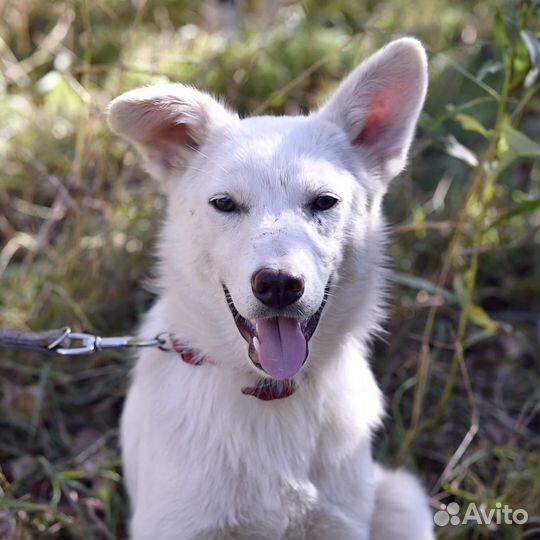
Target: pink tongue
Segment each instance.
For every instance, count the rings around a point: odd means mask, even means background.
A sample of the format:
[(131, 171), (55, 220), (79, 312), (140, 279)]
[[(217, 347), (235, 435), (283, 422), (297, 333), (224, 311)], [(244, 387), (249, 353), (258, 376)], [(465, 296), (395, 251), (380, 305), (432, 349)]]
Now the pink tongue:
[(282, 317), (276, 317), (269, 319), (257, 320), (256, 327), (259, 341), (258, 354), (259, 362), (267, 373), (277, 379), (286, 379), (291, 377), (299, 371), (305, 359), (307, 350), (306, 341), (301, 329), (299, 322), (292, 318)]

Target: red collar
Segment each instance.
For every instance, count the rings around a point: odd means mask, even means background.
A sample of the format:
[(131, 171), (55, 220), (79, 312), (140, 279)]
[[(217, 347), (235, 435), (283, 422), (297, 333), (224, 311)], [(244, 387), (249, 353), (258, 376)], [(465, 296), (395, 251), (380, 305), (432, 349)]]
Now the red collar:
[[(296, 389), (296, 383), (291, 378), (283, 381), (279, 381), (267, 378), (261, 378), (254, 387), (242, 387), (241, 392), (245, 395), (249, 395), (264, 401), (269, 401), (286, 398), (293, 394)], [(196, 366), (202, 365), (206, 359), (196, 352), (182, 344), (178, 339), (171, 335), (171, 339), (172, 349), (179, 355), (185, 363)]]

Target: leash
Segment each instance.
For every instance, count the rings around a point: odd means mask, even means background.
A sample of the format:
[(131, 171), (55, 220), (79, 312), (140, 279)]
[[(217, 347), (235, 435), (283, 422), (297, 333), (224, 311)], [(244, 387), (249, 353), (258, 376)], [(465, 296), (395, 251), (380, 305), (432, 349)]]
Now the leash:
[(168, 344), (171, 338), (166, 333), (162, 333), (152, 339), (146, 340), (131, 336), (104, 337), (87, 333), (72, 332), (68, 326), (61, 329), (37, 332), (21, 331), (0, 328), (0, 347), (5, 348), (30, 350), (48, 354), (56, 354), (64, 356), (86, 355), (106, 349), (156, 347), (166, 351), (174, 350)]
[[(61, 329), (36, 332), (11, 330), (0, 328), (0, 348), (19, 349), (29, 350), (47, 354), (56, 354), (62, 356), (70, 356), (87, 355), (107, 349), (143, 348), (154, 347), (166, 352), (173, 352), (180, 356), (184, 363), (196, 366), (202, 365), (205, 361), (199, 354), (185, 346), (170, 333), (162, 332), (152, 339), (145, 340), (132, 336), (106, 337), (87, 333), (73, 332), (68, 326)], [(270, 379), (262, 378), (252, 387), (242, 387), (241, 392), (245, 395), (252, 396), (263, 401), (271, 401), (285, 398), (293, 394), (297, 388), (294, 380), (277, 381)]]

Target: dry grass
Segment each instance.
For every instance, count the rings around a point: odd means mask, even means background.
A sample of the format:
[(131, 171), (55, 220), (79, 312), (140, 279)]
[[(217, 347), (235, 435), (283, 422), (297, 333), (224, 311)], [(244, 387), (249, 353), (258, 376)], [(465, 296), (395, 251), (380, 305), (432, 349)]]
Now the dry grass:
[[(66, 325), (107, 335), (130, 332), (152, 299), (142, 284), (151, 271), (153, 237), (165, 202), (131, 150), (106, 131), (102, 113), (107, 102), (125, 88), (169, 78), (218, 92), (241, 111), (294, 112), (309, 110), (355, 62), (396, 34), (415, 34), (425, 42), (431, 55), (431, 89), (408, 172), (396, 181), (386, 204), (395, 231), (391, 251), (395, 267), (394, 305), (385, 342), (376, 343), (373, 366), (388, 398), (389, 418), (375, 446), (379, 459), (419, 470), (432, 493), (434, 508), (441, 502), (504, 504), (529, 511), (528, 525), (442, 527), (438, 533), (442, 540), (540, 538), (540, 211), (540, 105), (537, 81), (524, 85), (532, 63), (519, 31), (540, 32), (538, 9), (533, 2), (512, 2), (496, 21), (496, 1), (459, 2), (387, 0), (363, 3), (344, 0), (292, 3), (263, 31), (249, 25), (233, 38), (203, 31), (196, 2), (106, 2), (17, 2), (0, 0), (0, 326), (41, 329)], [(119, 353), (66, 360), (0, 350), (0, 539), (125, 539), (126, 503), (117, 448), (117, 427), (131, 358)]]

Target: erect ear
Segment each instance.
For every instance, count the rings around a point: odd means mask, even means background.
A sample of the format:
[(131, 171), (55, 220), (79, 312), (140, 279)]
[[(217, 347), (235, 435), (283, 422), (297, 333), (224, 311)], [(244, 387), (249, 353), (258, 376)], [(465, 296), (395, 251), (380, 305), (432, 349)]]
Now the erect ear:
[(395, 176), (403, 169), (418, 117), (425, 98), (427, 87), (427, 60), (425, 51), (420, 42), (412, 38), (403, 38), (392, 42), (361, 64), (343, 81), (327, 103), (316, 115), (340, 126), (346, 133), (352, 145), (360, 151), (369, 171), (387, 182)]
[(141, 151), (146, 158), (148, 171), (160, 180), (167, 180), (171, 175), (182, 171), (209, 135), (216, 130), (237, 118), (209, 95), (180, 84), (165, 84), (134, 89), (123, 94), (112, 101), (108, 108), (108, 122), (112, 131), (132, 141)]

